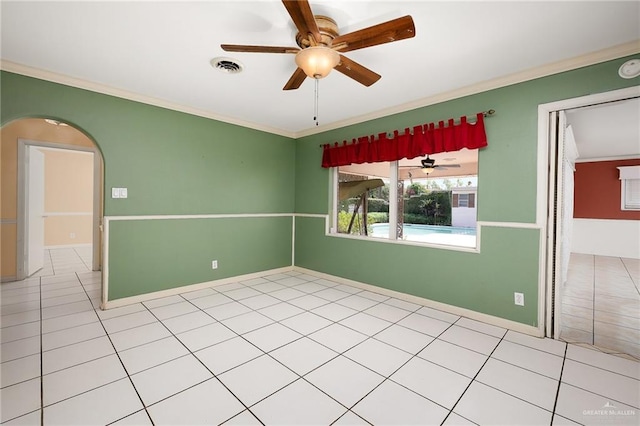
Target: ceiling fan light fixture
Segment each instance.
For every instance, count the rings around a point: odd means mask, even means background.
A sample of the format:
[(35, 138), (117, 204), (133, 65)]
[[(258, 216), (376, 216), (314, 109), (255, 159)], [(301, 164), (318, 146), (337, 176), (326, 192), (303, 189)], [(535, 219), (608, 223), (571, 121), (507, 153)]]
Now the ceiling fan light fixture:
[(426, 174), (427, 175), (431, 173), (435, 170), (433, 167), (426, 166), (421, 169), (422, 173)]
[(307, 76), (316, 79), (320, 79), (326, 77), (331, 71), (340, 62), (340, 55), (335, 51), (325, 46), (316, 46), (303, 49), (296, 54), (295, 59), (297, 66), (303, 70)]

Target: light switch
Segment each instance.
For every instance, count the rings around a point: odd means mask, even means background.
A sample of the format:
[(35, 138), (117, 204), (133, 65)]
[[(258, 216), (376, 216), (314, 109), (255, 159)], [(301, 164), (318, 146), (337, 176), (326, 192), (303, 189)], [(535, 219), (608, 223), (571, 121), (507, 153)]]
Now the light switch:
[(112, 198), (120, 198), (120, 188), (112, 188), (112, 195), (111, 193)]
[(119, 195), (120, 198), (128, 198), (128, 192), (127, 188), (120, 188)]

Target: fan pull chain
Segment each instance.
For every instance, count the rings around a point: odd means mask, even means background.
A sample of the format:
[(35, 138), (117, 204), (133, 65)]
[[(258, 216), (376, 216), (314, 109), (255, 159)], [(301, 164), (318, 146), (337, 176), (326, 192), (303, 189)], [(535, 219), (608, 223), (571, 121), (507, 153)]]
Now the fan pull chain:
[(315, 88), (314, 115), (314, 120), (317, 127), (318, 125), (318, 100), (319, 92), (318, 94), (319, 83), (319, 79), (314, 79), (315, 81)]

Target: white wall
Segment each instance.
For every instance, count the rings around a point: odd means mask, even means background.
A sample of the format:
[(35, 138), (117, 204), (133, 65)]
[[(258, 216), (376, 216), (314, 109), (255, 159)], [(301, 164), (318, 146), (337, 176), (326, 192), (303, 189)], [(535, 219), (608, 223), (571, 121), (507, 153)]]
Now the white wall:
[(475, 206), (474, 208), (462, 207), (452, 208), (452, 226), (457, 227), (476, 227), (476, 222), (477, 212)]
[(591, 254), (605, 256), (632, 258), (640, 259), (640, 221), (632, 220), (583, 219), (573, 219), (573, 225), (572, 246), (571, 251), (575, 253)]

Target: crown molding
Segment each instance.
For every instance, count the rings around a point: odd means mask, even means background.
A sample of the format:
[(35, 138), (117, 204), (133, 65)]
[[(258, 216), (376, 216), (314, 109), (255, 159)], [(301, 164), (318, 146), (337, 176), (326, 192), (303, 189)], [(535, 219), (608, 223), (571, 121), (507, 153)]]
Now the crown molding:
[(288, 131), (245, 121), (190, 107), (116, 88), (4, 60), (0, 60), (0, 69), (6, 71), (69, 86), (164, 108), (278, 135), (296, 139), (360, 123), (467, 96), (583, 67), (635, 54), (640, 53), (640, 39), (634, 41), (523, 71), (417, 100), (333, 123), (296, 132)]
[(213, 113), (209, 111), (198, 109), (152, 97), (77, 78), (5, 60), (0, 60), (0, 70), (14, 73), (60, 84), (133, 101), (193, 115), (265, 132), (291, 138), (295, 138), (295, 133), (281, 129), (249, 122)]
[(640, 53), (640, 39), (637, 40), (572, 58), (559, 61), (494, 79), (489, 80), (407, 103), (380, 110), (374, 112), (295, 133), (295, 138), (312, 135), (340, 128), (431, 105), (515, 84), (520, 83), (579, 68), (604, 62), (635, 54)]

